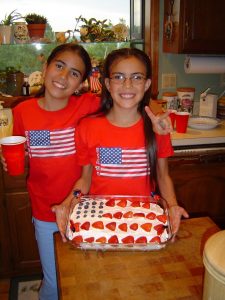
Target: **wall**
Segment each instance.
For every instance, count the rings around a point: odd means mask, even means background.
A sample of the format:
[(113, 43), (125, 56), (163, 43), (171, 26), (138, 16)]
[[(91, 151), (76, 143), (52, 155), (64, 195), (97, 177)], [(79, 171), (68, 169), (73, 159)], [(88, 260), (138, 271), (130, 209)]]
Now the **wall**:
[[(164, 91), (174, 91), (174, 89), (162, 89), (162, 73), (176, 73), (176, 83), (177, 87), (195, 87), (196, 90), (195, 95), (195, 102), (199, 101), (200, 92), (201, 93), (209, 87), (211, 88), (210, 93), (220, 94), (225, 88), (225, 86), (221, 86), (220, 82), (221, 82), (221, 74), (186, 74), (184, 71), (184, 64), (185, 54), (173, 54), (163, 53), (162, 48), (163, 50), (163, 44), (162, 40), (163, 34), (163, 18), (164, 4), (164, 0), (160, 0), (160, 25), (159, 48), (159, 80), (158, 84), (159, 92), (159, 99), (161, 98)], [(195, 103), (195, 108), (198, 109), (198, 103)]]

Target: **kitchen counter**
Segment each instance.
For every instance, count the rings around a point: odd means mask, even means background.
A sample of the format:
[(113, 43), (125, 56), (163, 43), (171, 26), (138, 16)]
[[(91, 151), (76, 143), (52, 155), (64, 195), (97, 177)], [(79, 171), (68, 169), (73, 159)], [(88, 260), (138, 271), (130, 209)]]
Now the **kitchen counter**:
[(199, 130), (193, 129), (188, 127), (186, 133), (178, 133), (174, 130), (171, 134), (172, 144), (174, 146), (192, 146), (197, 145), (218, 144), (225, 144), (225, 120), (223, 120), (216, 128), (209, 130)]
[(213, 221), (207, 217), (199, 218), (183, 220), (175, 243), (171, 243), (165, 248), (157, 251), (145, 252), (134, 252), (130, 251), (126, 252), (112, 252), (83, 251), (78, 249), (74, 249), (69, 243), (62, 243), (59, 232), (54, 235), (58, 285), (61, 300), (72, 300), (81, 299), (85, 300), (114, 299), (120, 300), (155, 299), (202, 299), (203, 279), (204, 268), (202, 260), (202, 255), (205, 243), (210, 236), (219, 230)]

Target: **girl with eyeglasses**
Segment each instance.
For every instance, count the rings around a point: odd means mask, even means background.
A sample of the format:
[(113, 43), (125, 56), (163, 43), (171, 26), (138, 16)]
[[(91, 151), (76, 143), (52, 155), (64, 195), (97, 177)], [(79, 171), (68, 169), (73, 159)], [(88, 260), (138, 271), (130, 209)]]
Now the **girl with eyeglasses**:
[[(124, 48), (118, 50), (112, 51), (107, 57), (104, 64), (103, 77), (103, 87), (101, 101), (101, 106), (97, 114), (84, 118), (79, 124), (76, 131), (76, 139), (78, 162), (82, 167), (82, 174), (79, 180), (75, 183), (74, 189), (79, 189), (83, 194), (110, 195), (143, 195), (148, 196), (153, 192), (159, 189), (161, 195), (169, 204), (172, 221), (172, 226), (174, 235), (178, 230), (181, 217), (188, 217), (187, 213), (182, 207), (178, 206), (174, 190), (172, 181), (169, 174), (167, 158), (173, 155), (173, 151), (169, 134), (165, 135), (154, 134), (152, 122), (147, 113), (147, 109), (150, 97), (151, 81), (151, 63), (149, 58), (143, 51), (136, 49)], [(65, 231), (65, 224), (59, 215), (58, 222), (62, 236)], [(73, 191), (66, 199), (64, 203), (69, 203), (73, 197)]]

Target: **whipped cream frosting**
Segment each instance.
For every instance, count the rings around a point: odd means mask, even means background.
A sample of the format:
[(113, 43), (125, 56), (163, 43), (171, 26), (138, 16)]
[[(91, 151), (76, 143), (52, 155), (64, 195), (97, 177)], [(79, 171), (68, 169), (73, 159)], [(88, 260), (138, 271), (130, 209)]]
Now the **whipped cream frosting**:
[(95, 199), (91, 200), (84, 197), (74, 208), (70, 216), (67, 231), (67, 236), (70, 241), (77, 237), (82, 237), (84, 243), (86, 239), (92, 238), (94, 243), (99, 238), (105, 237), (107, 241), (113, 236), (118, 237), (118, 243), (124, 243), (123, 239), (125, 239), (129, 236), (133, 237), (134, 243), (136, 242), (138, 238), (146, 237), (147, 243), (151, 242), (152, 239), (157, 237), (159, 243), (168, 240), (168, 234), (166, 228), (168, 224), (168, 220), (163, 208), (156, 203), (130, 199), (131, 200), (122, 198), (117, 200), (111, 199)]

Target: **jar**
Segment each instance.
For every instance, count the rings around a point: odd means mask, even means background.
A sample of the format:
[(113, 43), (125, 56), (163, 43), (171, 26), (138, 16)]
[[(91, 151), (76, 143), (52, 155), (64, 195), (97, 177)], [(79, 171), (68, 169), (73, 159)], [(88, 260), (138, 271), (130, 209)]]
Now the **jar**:
[(218, 100), (217, 105), (217, 118), (224, 119), (225, 119), (225, 96), (223, 97), (222, 97)]
[(6, 93), (13, 96), (21, 96), (22, 94), (22, 88), (24, 80), (24, 75), (23, 73), (19, 71), (14, 71), (16, 72), (8, 72), (7, 75), (7, 86)]
[(178, 109), (181, 111), (189, 112), (191, 115), (193, 112), (194, 96), (195, 92), (195, 88), (189, 87), (183, 87), (181, 88), (177, 88), (178, 102)]
[(29, 36), (27, 26), (28, 25), (24, 22), (15, 22), (14, 25), (14, 39), (17, 44), (21, 44), (26, 43), (29, 41)]
[(175, 110), (179, 109), (178, 108), (177, 93), (175, 92), (164, 92), (162, 95), (162, 99), (167, 102), (166, 107), (167, 105), (167, 109)]

